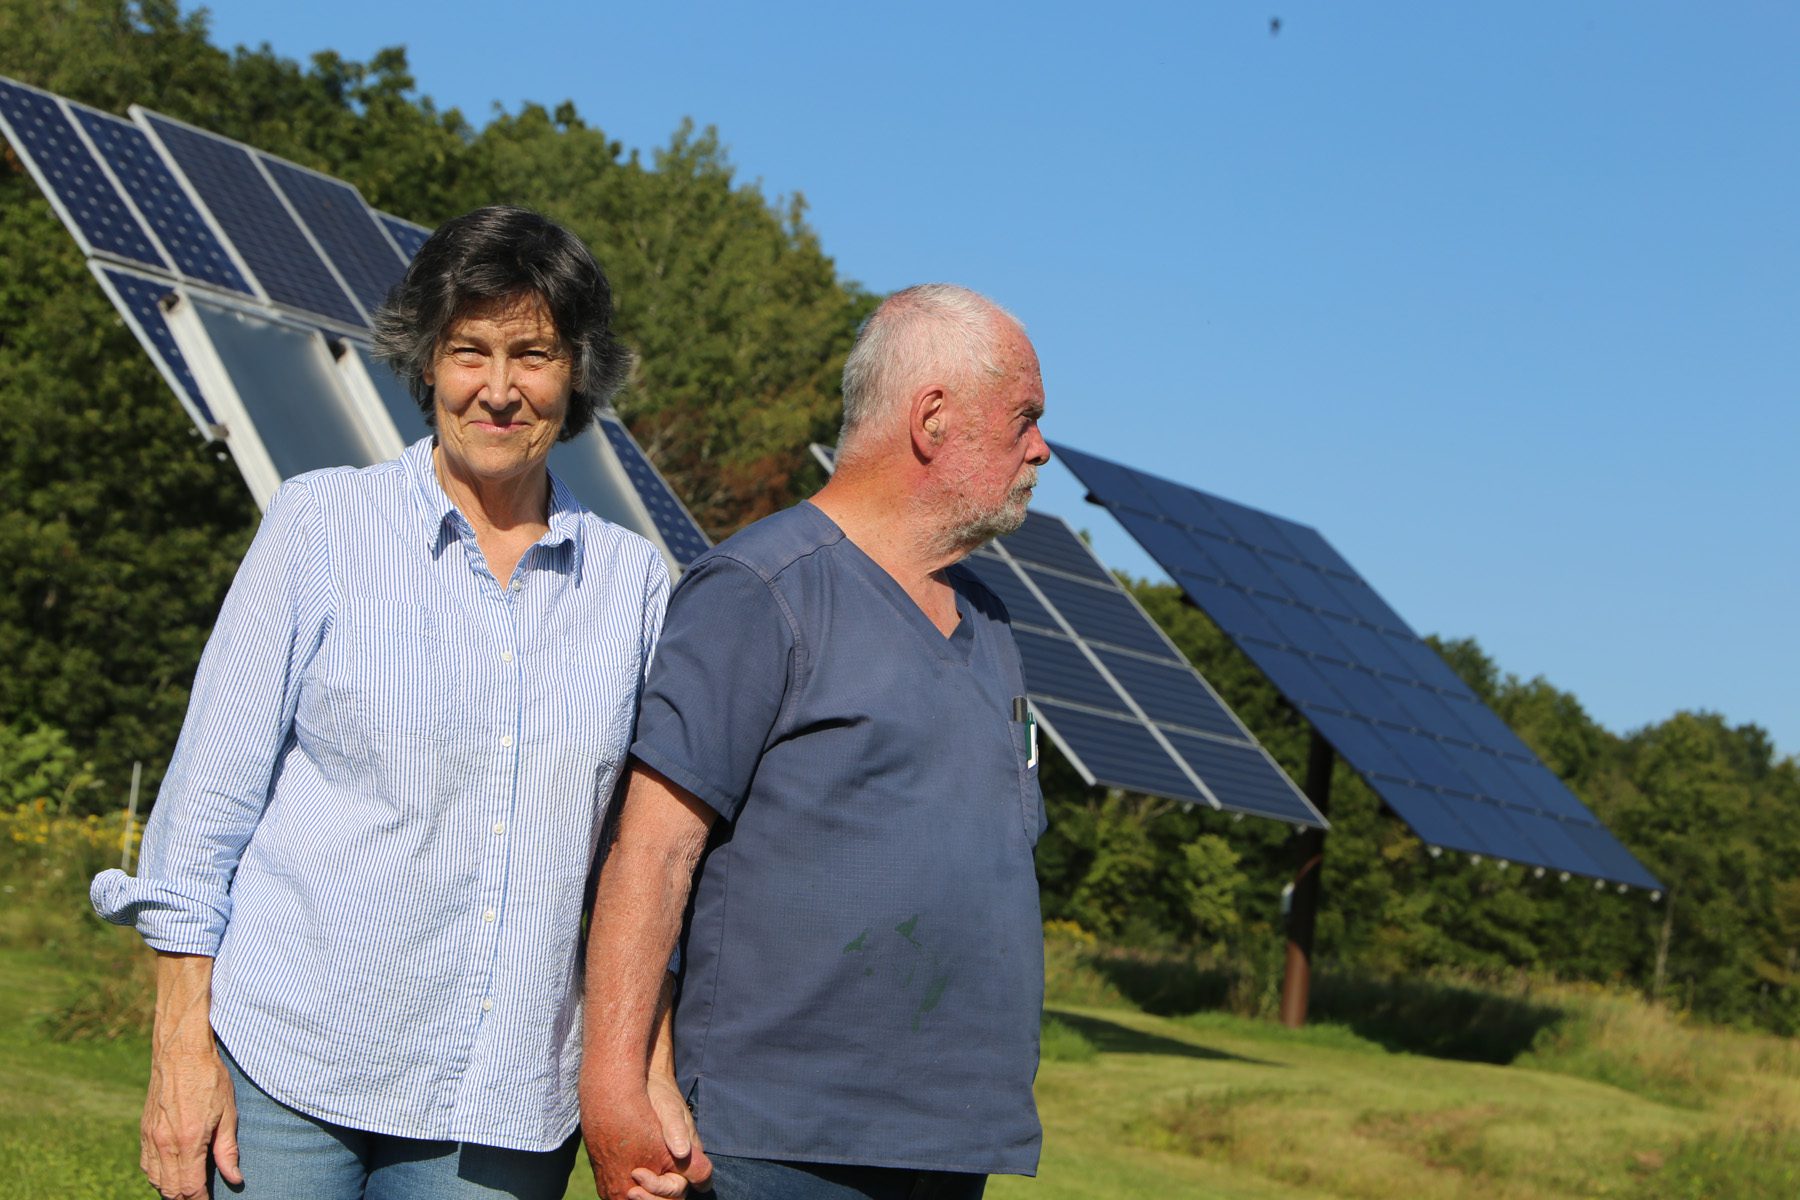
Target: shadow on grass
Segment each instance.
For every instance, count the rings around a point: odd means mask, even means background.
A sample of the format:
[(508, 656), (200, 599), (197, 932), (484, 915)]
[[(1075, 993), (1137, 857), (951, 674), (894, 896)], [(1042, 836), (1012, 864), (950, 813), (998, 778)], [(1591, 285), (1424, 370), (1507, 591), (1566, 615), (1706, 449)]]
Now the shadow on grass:
[(1427, 980), (1375, 978), (1332, 973), (1315, 981), (1308, 1015), (1311, 1020), (1340, 1024), (1389, 1050), (1457, 1060), (1507, 1065), (1531, 1049), (1541, 1033), (1565, 1020), (1570, 1014), (1560, 1006), (1478, 989)]
[(1160, 1016), (1176, 1016), (1214, 1010), (1231, 1010), (1234, 991), (1242, 990), (1243, 974), (1226, 968), (1204, 967), (1188, 960), (1125, 952), (1102, 951), (1089, 955), (1089, 965), (1126, 999), (1147, 1013)]
[(1048, 1008), (1045, 1013), (1075, 1031), (1101, 1053), (1151, 1054), (1219, 1061), (1232, 1061), (1264, 1066), (1280, 1065), (1138, 1030), (1104, 1019), (1053, 1008)]
[[(1466, 1061), (1507, 1065), (1529, 1050), (1541, 1033), (1569, 1016), (1562, 1007), (1476, 987), (1419, 979), (1387, 978), (1324, 970), (1314, 976), (1308, 1020), (1339, 1025), (1388, 1050)], [(1276, 984), (1240, 967), (1206, 965), (1180, 957), (1102, 950), (1086, 955), (1087, 965), (1130, 1002), (1153, 1016), (1179, 1016), (1211, 1011), (1246, 1013), (1258, 1011), (1255, 997), (1271, 992)]]

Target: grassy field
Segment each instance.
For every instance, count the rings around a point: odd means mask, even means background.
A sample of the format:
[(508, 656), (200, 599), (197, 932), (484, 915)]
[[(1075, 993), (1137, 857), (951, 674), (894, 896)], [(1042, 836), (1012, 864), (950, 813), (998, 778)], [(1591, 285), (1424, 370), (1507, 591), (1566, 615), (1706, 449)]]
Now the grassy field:
[[(1632, 998), (1564, 987), (1498, 990), (1426, 981), (1321, 980), (1314, 1005), (1322, 1020), (1302, 1031), (1215, 1010), (1191, 1011), (1210, 986), (1192, 967), (1134, 959), (1058, 940), (1051, 948), (1050, 1000), (1038, 1096), (1047, 1136), (1038, 1179), (996, 1178), (988, 1193), (997, 1200), (1164, 1196), (1250, 1200), (1317, 1197), (1420, 1200), (1624, 1197), (1640, 1200), (1793, 1200), (1800, 1195), (1800, 1043), (1690, 1024)], [(0, 1163), (0, 1200), (146, 1196), (136, 1169), (136, 1121), (147, 1073), (144, 1028), (148, 977), (132, 936), (85, 917), (82, 891), (94, 848), (21, 843), (0, 829)], [(584, 1165), (577, 1168), (568, 1196), (591, 1196)]]

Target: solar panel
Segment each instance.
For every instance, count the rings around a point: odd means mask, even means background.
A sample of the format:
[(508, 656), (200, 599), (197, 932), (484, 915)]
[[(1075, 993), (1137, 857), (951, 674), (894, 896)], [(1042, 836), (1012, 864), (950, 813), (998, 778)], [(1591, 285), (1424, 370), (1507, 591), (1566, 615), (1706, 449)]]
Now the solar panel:
[(386, 213), (377, 212), (377, 216), (381, 224), (397, 246), (404, 260), (409, 263), (430, 235), (430, 230), (410, 222)]
[(1019, 529), (972, 554), (964, 563), (1007, 603), (1025, 671), (1027, 688), (1047, 732), (1089, 782), (1320, 827), (1323, 819), (1080, 537), (1060, 518), (1031, 511)]
[(203, 208), (209, 213), (270, 300), (355, 328), (366, 326), (366, 317), (346, 293), (302, 227), (297, 222), (248, 147), (134, 107), (145, 126), (183, 175)]
[(116, 308), (179, 400), (204, 430), (217, 425), (217, 419), (205, 400), (165, 321), (160, 302), (172, 289), (167, 282), (94, 262), (89, 264)]
[(374, 313), (404, 274), (408, 259), (400, 256), (357, 191), (348, 184), (261, 153), (257, 157), (367, 313)]
[(683, 569), (711, 547), (709, 540), (615, 414), (605, 413), (597, 417), (599, 426), (647, 510), (653, 524), (672, 557)]
[(1201, 609), (1220, 627), (1398, 816), (1429, 844), (1655, 890), (1661, 886), (1314, 529), (1058, 445), (1053, 451)]
[[(318, 466), (369, 464), (425, 434), (425, 423), (406, 390), (368, 353), (368, 320), (431, 233), (420, 225), (370, 208), (350, 184), (135, 106), (131, 122), (0, 77), (0, 127), (82, 249), (93, 273), (177, 397), (206, 435), (224, 438), (253, 495), (264, 504), (281, 478)], [(660, 541), (678, 568), (704, 552), (710, 543), (617, 418), (609, 413), (595, 429), (552, 449), (551, 468), (593, 512)]]
[(58, 98), (9, 80), (0, 80), (0, 124), (30, 171), (87, 256), (105, 254), (163, 271), (170, 266), (107, 176)]
[(173, 260), (178, 275), (247, 295), (255, 294), (215, 233), (211, 230), (141, 129), (125, 120), (78, 105), (68, 105), (139, 216), (148, 223), (163, 251)]

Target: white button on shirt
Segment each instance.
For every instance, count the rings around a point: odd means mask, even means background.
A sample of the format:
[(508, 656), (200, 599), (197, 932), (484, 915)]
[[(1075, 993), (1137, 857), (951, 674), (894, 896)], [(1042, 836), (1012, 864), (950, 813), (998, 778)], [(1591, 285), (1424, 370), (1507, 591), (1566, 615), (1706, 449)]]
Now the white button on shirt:
[[(660, 625), (669, 582), (660, 555), (644, 540), (587, 512), (552, 478), (549, 532), (527, 552), (521, 574), (536, 577), (532, 589), (513, 587), (498, 605), (472, 528), (436, 483), (428, 437), (387, 465), (304, 474), (281, 487), (226, 599), (194, 684), (188, 717), (147, 827), (137, 877), (105, 871), (90, 891), (96, 910), (161, 950), (215, 956), (211, 1023), (247, 1075), (289, 1107), (352, 1128), (410, 1138), (465, 1141), (521, 1150), (553, 1150), (575, 1129), (580, 1034), (576, 932), (602, 819), (630, 745), (636, 699)], [(514, 752), (486, 759), (469, 754), (463, 737), (472, 727)], [(492, 646), (519, 661), (504, 691), (491, 688)], [(470, 947), (467, 897), (484, 897), (481, 945)], [(507, 835), (503, 842), (456, 835), (482, 826)]]

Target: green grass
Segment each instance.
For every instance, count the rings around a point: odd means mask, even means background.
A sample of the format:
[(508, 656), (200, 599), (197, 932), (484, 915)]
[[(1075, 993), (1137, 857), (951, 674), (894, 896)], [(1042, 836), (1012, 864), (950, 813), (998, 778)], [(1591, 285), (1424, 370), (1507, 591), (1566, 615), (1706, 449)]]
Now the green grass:
[[(1541, 985), (1514, 993), (1465, 981), (1321, 979), (1315, 1024), (1293, 1032), (1258, 1016), (1191, 1008), (1202, 1002), (1260, 1010), (1265, 990), (1255, 979), (1178, 963), (1159, 981), (1156, 960), (1053, 942), (1038, 1096), (1046, 1133), (1039, 1179), (996, 1178), (988, 1191), (997, 1200), (1048, 1200), (1152, 1194), (1237, 1200), (1331, 1198), (1351, 1200), (1554, 1200), (1608, 1196), (1637, 1200), (1791, 1200), (1800, 1194), (1800, 1043), (1691, 1024), (1629, 996)], [(136, 1166), (137, 1116), (147, 1076), (145, 957), (129, 934), (103, 927), (82, 910), (82, 862), (48, 870), (45, 857), (0, 849), (0, 1102), (0, 1200), (147, 1196)], [(593, 1195), (585, 1161), (570, 1178), (569, 1197)]]
[(52, 1038), (46, 1024), (90, 978), (82, 964), (71, 965), (59, 955), (0, 948), (0, 1197), (21, 1200), (49, 1197), (142, 1199), (149, 1192), (137, 1170), (137, 1123), (148, 1075), (147, 1044), (141, 1037), (68, 1043)]
[(989, 1194), (999, 1199), (1131, 1195), (1149, 1178), (1160, 1194), (1217, 1197), (1485, 1198), (1636, 1197), (1645, 1200), (1697, 1200), (1701, 1197), (1792, 1200), (1800, 1190), (1800, 1072), (1746, 1078), (1733, 1074), (1701, 1111), (1557, 1070), (1473, 1063), (1391, 1052), (1341, 1026), (1315, 1026), (1296, 1032), (1253, 1019), (1211, 1014), (1169, 1019), (1112, 1008), (1057, 1008), (1055, 1019), (1081, 1031), (1099, 1051), (1091, 1063), (1045, 1062), (1037, 1086), (1047, 1134), (1039, 1180), (995, 1180)]

